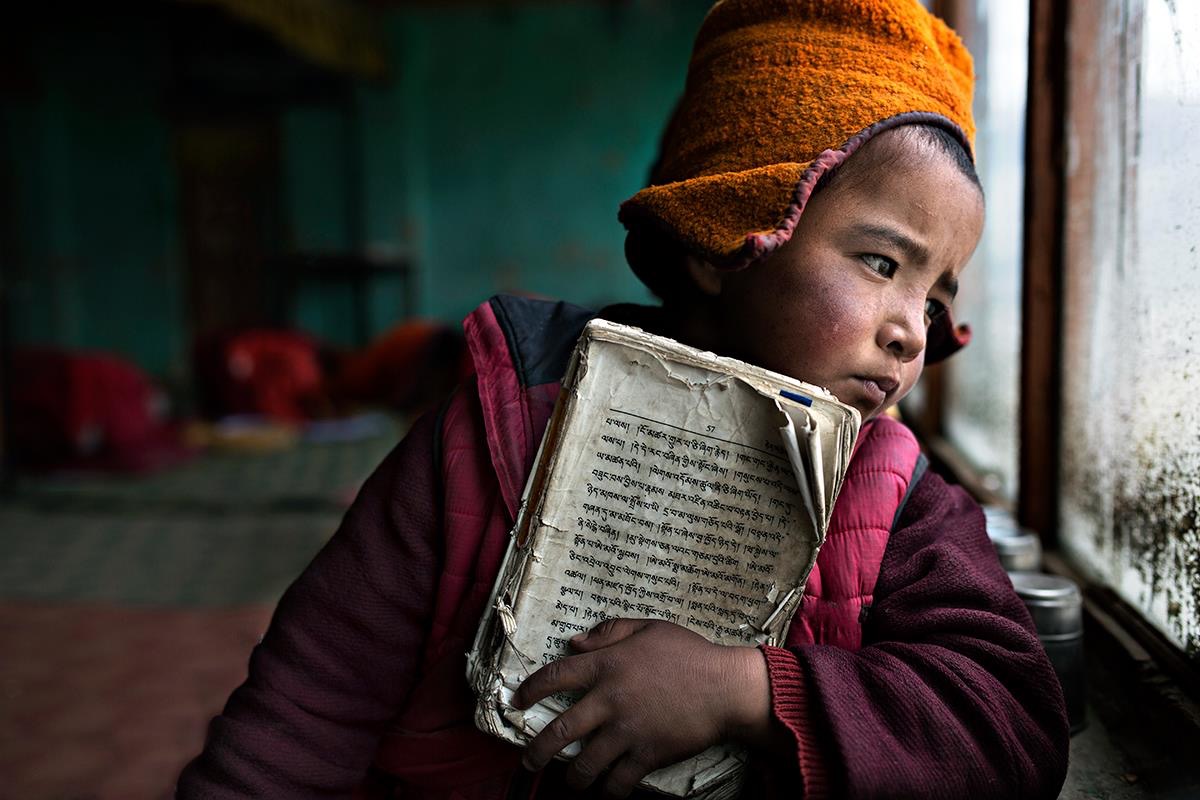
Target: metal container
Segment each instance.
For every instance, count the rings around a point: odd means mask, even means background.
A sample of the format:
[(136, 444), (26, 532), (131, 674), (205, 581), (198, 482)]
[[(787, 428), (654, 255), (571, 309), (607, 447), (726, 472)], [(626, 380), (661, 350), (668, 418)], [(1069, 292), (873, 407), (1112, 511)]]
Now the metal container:
[(1022, 527), (1005, 509), (995, 506), (984, 506), (987, 531), (1003, 567), (1007, 572), (1038, 572), (1041, 568), (1041, 558), (1042, 552), (1039, 538), (1034, 532)]
[(1085, 723), (1086, 692), (1084, 670), (1082, 599), (1080, 591), (1075, 583), (1063, 577), (1032, 572), (1014, 572), (1009, 574), (1017, 594), (1024, 602), (1032, 617), (1039, 636), (1062, 686), (1072, 733), (1082, 729)]

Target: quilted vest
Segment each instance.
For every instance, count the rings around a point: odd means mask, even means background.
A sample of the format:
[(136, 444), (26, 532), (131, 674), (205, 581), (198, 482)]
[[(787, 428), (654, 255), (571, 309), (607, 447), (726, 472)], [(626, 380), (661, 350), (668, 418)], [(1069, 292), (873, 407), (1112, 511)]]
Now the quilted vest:
[[(463, 324), (476, 369), (475, 392), (461, 388), (442, 412), (439, 443), (445, 557), (421, 674), (406, 707), (376, 753), (375, 767), (398, 778), (401, 798), (494, 799), (521, 794), (513, 782), (527, 779), (519, 768), (520, 750), (478, 731), (473, 724), (474, 697), (465, 680), (465, 658), (499, 568), (526, 479), (559, 390), (559, 383), (577, 336), (592, 313), (567, 304), (498, 296), (480, 306)], [(856, 649), (862, 645), (862, 617), (869, 607), (890, 530), (923, 462), (914, 435), (900, 423), (884, 416), (863, 427), (822, 548), (786, 640), (789, 646), (817, 643)]]

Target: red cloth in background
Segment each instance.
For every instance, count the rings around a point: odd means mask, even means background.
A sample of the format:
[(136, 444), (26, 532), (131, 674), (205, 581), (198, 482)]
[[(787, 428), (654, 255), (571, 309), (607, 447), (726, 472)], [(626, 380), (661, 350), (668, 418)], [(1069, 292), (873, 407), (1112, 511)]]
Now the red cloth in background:
[(176, 462), (188, 453), (165, 418), (166, 407), (165, 396), (140, 369), (120, 358), (106, 353), (74, 352), (51, 348), (18, 349), (13, 355), (12, 438), (14, 452), (21, 463), (39, 468), (91, 468), (121, 470), (144, 470)]
[[(254, 329), (213, 337), (196, 348), (196, 384), (202, 413), (213, 419), (236, 415), (257, 415), (276, 422), (297, 423), (328, 415), (336, 404), (342, 408), (383, 407), (403, 412), (420, 411), (447, 394), (469, 370), (463, 333), (443, 323), (420, 321), (398, 324), (361, 351), (347, 354), (327, 370), (320, 344), (314, 337), (290, 330)], [(22, 464), (39, 468), (87, 468), (141, 470), (172, 463), (187, 454), (175, 429), (166, 422), (166, 397), (140, 369), (115, 355), (50, 348), (25, 348), (13, 354), (12, 450)]]
[(259, 329), (217, 336), (200, 343), (196, 350), (197, 386), (203, 415), (213, 419), (242, 414), (260, 415), (281, 422), (299, 422), (363, 408), (383, 408), (405, 413), (419, 413), (447, 395), (471, 370), (462, 333), (457, 327), (434, 321), (415, 320), (394, 325), (361, 350), (336, 354), (312, 337), (296, 331)]
[(323, 377), (318, 345), (315, 339), (302, 333), (284, 330), (251, 329), (207, 341), (197, 348), (198, 387), (202, 394), (202, 407), (205, 415), (215, 418), (236, 414), (255, 414), (286, 422), (300, 422), (312, 417), (316, 411), (324, 406)]
[(340, 406), (380, 406), (406, 412), (423, 411), (442, 399), (472, 372), (463, 335), (458, 327), (435, 321), (415, 320), (393, 326), (361, 351), (347, 355), (330, 383), (330, 394)]

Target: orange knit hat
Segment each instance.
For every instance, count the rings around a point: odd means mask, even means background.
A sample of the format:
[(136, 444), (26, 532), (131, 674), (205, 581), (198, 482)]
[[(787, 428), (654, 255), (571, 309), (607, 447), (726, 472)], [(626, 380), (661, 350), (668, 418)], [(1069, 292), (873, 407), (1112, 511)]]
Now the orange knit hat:
[[(957, 35), (916, 0), (721, 0), (710, 10), (696, 39), (684, 93), (668, 127), (652, 185), (623, 203), (618, 217), (630, 232), (626, 252), (637, 275), (652, 285), (656, 259), (639, 243), (665, 234), (689, 252), (722, 268), (741, 269), (759, 260), (788, 241), (818, 180), (879, 132), (907, 123), (945, 127), (971, 152), (974, 135), (971, 102), (974, 79), (971, 57)], [(932, 331), (928, 361), (949, 353), (934, 352)]]

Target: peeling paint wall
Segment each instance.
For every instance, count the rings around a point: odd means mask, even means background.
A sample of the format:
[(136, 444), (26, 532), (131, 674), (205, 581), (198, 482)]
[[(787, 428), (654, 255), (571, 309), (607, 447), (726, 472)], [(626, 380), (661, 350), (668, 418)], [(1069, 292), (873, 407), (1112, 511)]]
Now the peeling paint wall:
[(1109, 0), (1098, 15), (1073, 27), (1069, 116), (1063, 435), (1061, 535), (1065, 550), (1094, 577), (1112, 587), (1190, 655), (1200, 661), (1200, 403), (1200, 176), (1200, 151), (1193, 145), (1200, 126), (1200, 4), (1150, 0)]

